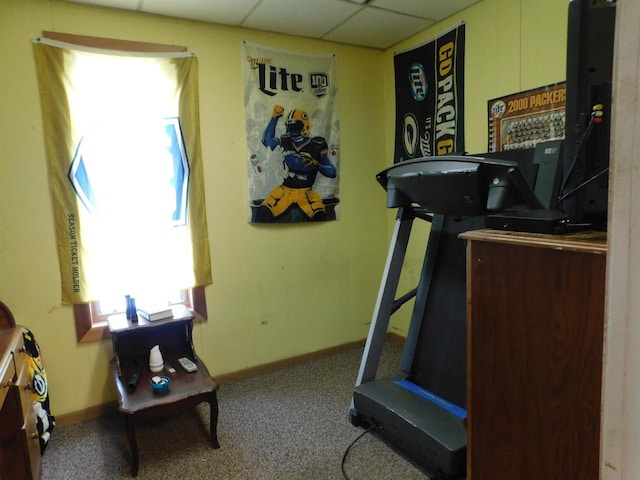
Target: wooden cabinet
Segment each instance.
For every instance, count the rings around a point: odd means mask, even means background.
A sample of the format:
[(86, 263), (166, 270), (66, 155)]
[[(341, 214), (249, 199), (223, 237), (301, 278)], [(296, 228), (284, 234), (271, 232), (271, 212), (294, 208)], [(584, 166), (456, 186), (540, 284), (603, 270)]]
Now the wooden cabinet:
[(41, 472), (41, 462), (40, 447), (33, 401), (31, 381), (28, 375), (22, 328), (18, 327), (0, 329), (0, 379), (0, 480), (10, 480), (39, 479)]
[(554, 236), (482, 230), (461, 235), (467, 240), (468, 326), (468, 480), (540, 480), (545, 479), (598, 480), (599, 466), (606, 252), (606, 234), (584, 232), (568, 236)]

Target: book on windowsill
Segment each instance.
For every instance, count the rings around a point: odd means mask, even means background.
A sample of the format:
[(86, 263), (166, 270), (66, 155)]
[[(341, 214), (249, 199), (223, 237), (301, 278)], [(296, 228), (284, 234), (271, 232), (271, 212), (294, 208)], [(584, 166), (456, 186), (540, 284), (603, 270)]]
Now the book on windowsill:
[(166, 319), (173, 318), (173, 311), (171, 307), (167, 306), (153, 309), (138, 308), (137, 312), (140, 317), (149, 321), (154, 321)]

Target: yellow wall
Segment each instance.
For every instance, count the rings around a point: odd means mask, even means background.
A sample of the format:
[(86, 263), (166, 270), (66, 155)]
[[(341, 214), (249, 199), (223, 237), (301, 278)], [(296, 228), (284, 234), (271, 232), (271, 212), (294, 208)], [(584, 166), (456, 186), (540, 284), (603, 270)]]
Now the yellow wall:
[[(199, 58), (201, 127), (208, 217), (214, 284), (206, 288), (209, 322), (195, 327), (195, 348), (215, 376), (365, 338), (386, 251), (386, 221), (383, 190), (375, 183), (375, 173), (385, 167), (383, 93), (380, 51), (207, 24), (54, 1), (32, 0), (0, 0), (0, 39), (4, 47), (0, 52), (0, 168), (0, 298), (12, 309), (18, 321), (32, 328), (42, 348), (49, 379), (53, 414), (62, 415), (116, 399), (108, 366), (112, 348), (109, 341), (77, 345), (71, 308), (60, 304), (60, 287), (43, 144), (42, 126), (31, 39), (46, 30), (189, 46)], [(337, 53), (338, 63), (339, 106), (341, 114), (341, 220), (317, 225), (281, 226), (253, 226), (246, 221), (248, 204), (241, 47), (243, 40), (300, 52)]]
[[(467, 152), (474, 154), (485, 153), (488, 148), (488, 128), (487, 105), (488, 100), (525, 90), (563, 81), (565, 81), (567, 11), (569, 0), (484, 0), (386, 51), (383, 62), (385, 91), (384, 109), (387, 114), (385, 126), (386, 150), (385, 158), (393, 159), (395, 108), (393, 55), (429, 41), (464, 21), (466, 34), (465, 89), (465, 147)], [(403, 292), (415, 287), (424, 254), (424, 243), (416, 240), (419, 234), (413, 233), (412, 242), (408, 251), (399, 290)], [(392, 320), (391, 330), (400, 334), (407, 333), (410, 310), (405, 306)], [(390, 228), (393, 221), (390, 214), (389, 221)], [(427, 232), (423, 225), (418, 226)]]
[[(112, 349), (109, 341), (77, 345), (71, 307), (60, 305), (60, 285), (45, 161), (41, 118), (31, 40), (45, 30), (189, 46), (199, 57), (201, 121), (209, 231), (215, 282), (206, 289), (210, 320), (195, 328), (195, 347), (215, 376), (360, 339), (366, 336), (385, 258), (392, 213), (384, 209), (385, 196), (373, 176), (392, 161), (394, 120), (393, 53), (425, 42), (464, 19), (467, 25), (465, 118), (467, 151), (486, 151), (486, 103), (488, 99), (564, 79), (566, 3), (562, 0), (486, 0), (385, 52), (306, 39), (61, 2), (57, 0), (0, 0), (0, 206), (0, 298), (12, 309), (19, 322), (31, 327), (42, 348), (49, 379), (53, 414), (61, 415), (115, 400), (108, 365)], [(320, 225), (284, 226), (257, 226), (246, 223), (247, 190), (241, 48), (243, 40), (301, 52), (338, 54), (341, 124), (341, 220)], [(409, 272), (419, 270), (423, 250), (409, 253)], [(406, 333), (406, 318), (393, 321), (395, 332)]]

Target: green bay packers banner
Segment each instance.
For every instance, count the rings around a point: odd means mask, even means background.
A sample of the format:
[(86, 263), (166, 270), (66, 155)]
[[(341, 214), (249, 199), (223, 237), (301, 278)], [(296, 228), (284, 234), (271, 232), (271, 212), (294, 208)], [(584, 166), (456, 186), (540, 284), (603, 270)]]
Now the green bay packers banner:
[(244, 66), (248, 185), (249, 199), (248, 220), (253, 223), (294, 223), (337, 219), (339, 215), (339, 122), (337, 100), (336, 56), (332, 54), (320, 55), (298, 54), (243, 42), (242, 57)]
[(396, 132), (394, 163), (421, 157), (464, 152), (464, 64), (465, 26), (462, 24), (452, 30), (425, 44), (411, 50), (394, 55), (396, 106)]

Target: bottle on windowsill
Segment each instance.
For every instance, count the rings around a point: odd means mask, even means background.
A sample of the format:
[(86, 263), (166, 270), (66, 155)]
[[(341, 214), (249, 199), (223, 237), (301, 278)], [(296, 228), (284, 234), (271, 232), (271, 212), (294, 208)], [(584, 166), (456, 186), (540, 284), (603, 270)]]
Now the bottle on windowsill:
[(135, 303), (135, 298), (131, 297), (130, 295), (126, 295), (126, 319), (136, 324), (138, 321), (137, 311)]

